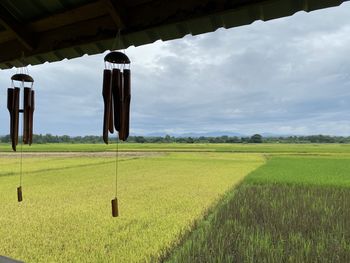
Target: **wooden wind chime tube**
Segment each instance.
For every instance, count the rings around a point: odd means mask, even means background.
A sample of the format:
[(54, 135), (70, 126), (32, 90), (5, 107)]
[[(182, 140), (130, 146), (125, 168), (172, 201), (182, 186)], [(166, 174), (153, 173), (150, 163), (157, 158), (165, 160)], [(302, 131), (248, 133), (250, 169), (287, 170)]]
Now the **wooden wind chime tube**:
[[(129, 135), (130, 104), (131, 98), (131, 73), (130, 69), (124, 69), (123, 71), (117, 68), (113, 68), (112, 70), (108, 69), (104, 69), (103, 80), (103, 88), (102, 93), (104, 101), (103, 133), (103, 139), (106, 144), (108, 144), (108, 134), (114, 132), (114, 129), (119, 132), (119, 140), (126, 141)], [(130, 64), (130, 61), (126, 55), (120, 52), (111, 52), (105, 56), (105, 62), (109, 62), (113, 65), (117, 64)]]
[(123, 74), (123, 87), (122, 108), (122, 120), (121, 131), (119, 134), (119, 139), (123, 140), (124, 141), (128, 139), (129, 133), (130, 112), (130, 107), (131, 95), (130, 88), (131, 82), (130, 78), (131, 78), (130, 70), (128, 69), (124, 69)]
[(111, 118), (110, 119), (112, 105), (111, 104), (111, 71), (107, 69), (104, 70), (103, 81), (103, 89), (102, 93), (104, 101), (104, 110), (103, 129), (103, 139), (106, 144), (108, 144), (108, 135), (110, 126), (110, 122)]
[[(103, 139), (106, 144), (108, 144), (108, 133), (114, 133), (115, 129), (118, 133), (118, 138), (123, 141), (126, 141), (129, 135), (131, 88), (131, 74), (130, 69), (124, 69), (125, 64), (130, 64), (130, 60), (124, 53), (113, 51), (106, 55), (104, 59), (106, 63), (110, 63), (112, 70), (105, 68), (103, 78), (103, 88), (102, 92), (104, 103), (103, 132)], [(112, 208), (112, 216), (115, 217), (119, 216), (118, 203), (117, 195), (111, 202)], [(120, 68), (114, 68), (116, 64)], [(117, 167), (116, 169), (116, 178), (117, 176)]]
[(19, 117), (19, 113), (23, 113), (23, 143), (31, 145), (33, 140), (33, 125), (34, 103), (34, 91), (29, 88), (24, 88), (23, 105), (23, 109), (19, 110), (20, 88), (9, 88), (7, 94), (7, 106), (10, 116), (10, 134), (12, 145), (13, 151), (17, 151), (16, 146), (18, 145), (18, 141)]
[(16, 151), (16, 147), (18, 143), (18, 137), (19, 117), (19, 101), (20, 89), (16, 87), (17, 88), (9, 88), (7, 92), (7, 106), (10, 116), (10, 134), (12, 146), (13, 151)]
[[(16, 74), (11, 77), (13, 84), (15, 80), (16, 81), (22, 83), (23, 91), (23, 109), (20, 109), (20, 87), (8, 88), (7, 93), (7, 107), (9, 112), (10, 118), (10, 133), (12, 148), (15, 152), (18, 144), (19, 136), (19, 113), (23, 113), (23, 134), (22, 138), (23, 144), (27, 144), (31, 145), (33, 140), (33, 125), (34, 103), (34, 90), (28, 87), (24, 87), (24, 83), (31, 83), (32, 86), (34, 81), (31, 76), (24, 74)], [(21, 202), (23, 199), (21, 182), (20, 185), (17, 189), (17, 194), (18, 202)]]
[(113, 105), (114, 123), (114, 127), (116, 131), (119, 131), (120, 129), (120, 116), (121, 112), (120, 103), (120, 96), (121, 88), (120, 90), (121, 83), (120, 85), (121, 79), (121, 73), (119, 69), (113, 69), (112, 72), (112, 81), (111, 85), (112, 87)]
[(118, 205), (118, 199), (116, 198), (111, 200), (112, 208), (112, 215), (113, 217), (117, 217), (119, 216)]
[(20, 186), (18, 187), (17, 188), (17, 196), (18, 202), (22, 202), (23, 200), (22, 191), (22, 187)]
[(33, 116), (35, 108), (35, 91), (33, 90), (31, 90), (30, 95), (30, 101), (29, 118), (29, 139), (28, 144), (31, 145), (32, 145), (33, 139)]
[(30, 88), (24, 88), (24, 93), (23, 112), (23, 143), (25, 144), (29, 144), (30, 128), (30, 116), (31, 100), (30, 95), (31, 97), (31, 92)]
[(14, 116), (13, 112), (14, 106), (14, 89), (10, 88), (7, 91), (7, 108), (9, 112), (10, 116), (10, 135), (11, 141), (13, 141), (14, 131), (14, 124), (13, 120)]

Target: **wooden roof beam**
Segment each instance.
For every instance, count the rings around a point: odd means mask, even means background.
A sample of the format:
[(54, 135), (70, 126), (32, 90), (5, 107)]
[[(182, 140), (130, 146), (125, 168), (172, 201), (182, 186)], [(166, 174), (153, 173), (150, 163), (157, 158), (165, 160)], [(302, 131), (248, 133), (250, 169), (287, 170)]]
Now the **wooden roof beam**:
[[(75, 46), (92, 43), (102, 39), (110, 39), (114, 38), (116, 33), (115, 24), (109, 16), (103, 16), (62, 27), (40, 33), (38, 43), (35, 49), (24, 54), (29, 57), (34, 55), (47, 53), (52, 50), (58, 50)], [(13, 39), (3, 43), (0, 42), (0, 61), (9, 61), (21, 57), (21, 45), (17, 39)]]
[(4, 27), (9, 31), (13, 33), (13, 34), (18, 40), (27, 50), (31, 51), (35, 48), (33, 37), (32, 39), (31, 33), (26, 30), (25, 27), (18, 22), (4, 7), (0, 7), (0, 24)]
[(110, 16), (113, 20), (115, 24), (118, 29), (122, 29), (125, 28), (125, 16), (122, 14), (125, 12), (125, 8), (122, 6), (121, 5), (120, 1), (102, 0), (100, 0), (101, 4), (103, 4)]
[(35, 32), (42, 32), (47, 31), (77, 23), (88, 20), (97, 18), (98, 17), (103, 16), (108, 14), (107, 10), (103, 7), (99, 1), (97, 1), (61, 12), (56, 14), (50, 15), (48, 17), (40, 19), (29, 24), (28, 28)]

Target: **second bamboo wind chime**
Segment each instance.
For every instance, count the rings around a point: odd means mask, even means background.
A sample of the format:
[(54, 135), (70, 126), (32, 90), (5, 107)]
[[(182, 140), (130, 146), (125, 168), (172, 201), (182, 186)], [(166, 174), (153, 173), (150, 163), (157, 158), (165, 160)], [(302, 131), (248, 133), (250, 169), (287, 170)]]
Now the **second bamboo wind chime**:
[(118, 133), (117, 137), (116, 162), (116, 189), (115, 198), (111, 201), (112, 207), (112, 216), (116, 218), (119, 214), (118, 210), (117, 187), (118, 157), (118, 140), (126, 141), (129, 135), (130, 106), (131, 94), (131, 81), (130, 60), (123, 52), (113, 51), (108, 54), (104, 57), (105, 64), (105, 68), (103, 76), (103, 88), (102, 92), (104, 103), (103, 134), (103, 139), (106, 144), (108, 144), (108, 133), (114, 133), (115, 129)]
[[(10, 134), (12, 145), (12, 150), (16, 152), (19, 139), (19, 114), (23, 112), (23, 124), (22, 143), (31, 145), (33, 140), (33, 125), (34, 101), (34, 94), (33, 85), (34, 81), (32, 77), (24, 73), (14, 74), (11, 78), (12, 82), (12, 87), (7, 89), (7, 106), (10, 116)], [(22, 148), (21, 151), (21, 159), (20, 184), (17, 189), (18, 202), (21, 202), (23, 200), (22, 193)], [(22, 109), (20, 109), (21, 104), (20, 99), (21, 88), (23, 91), (23, 100)]]

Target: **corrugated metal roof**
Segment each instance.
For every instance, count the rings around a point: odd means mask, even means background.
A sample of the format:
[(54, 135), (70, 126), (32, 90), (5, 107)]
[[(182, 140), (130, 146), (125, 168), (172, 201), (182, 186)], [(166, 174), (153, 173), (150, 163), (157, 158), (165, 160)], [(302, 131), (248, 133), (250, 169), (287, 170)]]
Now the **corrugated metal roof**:
[[(174, 23), (166, 24), (149, 28), (135, 32), (127, 33), (121, 36), (120, 45), (115, 47), (116, 49), (125, 48), (132, 46), (139, 46), (161, 40), (166, 41), (181, 38), (188, 34), (196, 35), (214, 31), (221, 27), (226, 28), (236, 27), (250, 24), (258, 20), (266, 21), (286, 16), (290, 16), (299, 11), (304, 11), (309, 12), (315, 10), (339, 5), (346, 1), (336, 0), (271, 0), (256, 3), (218, 13)], [(93, 42), (51, 51), (30, 56), (23, 59), (17, 59), (0, 63), (0, 68), (4, 69), (12, 67), (19, 67), (28, 64), (34, 65), (46, 62), (52, 62), (61, 60), (66, 58), (69, 59), (81, 56), (85, 54), (91, 55), (101, 53), (112, 48), (114, 40), (112, 38)], [(14, 1), (6, 0), (4, 2), (19, 20), (26, 20), (41, 16), (43, 12), (49, 13), (75, 5), (81, 4), (85, 0), (63, 0), (47, 1), (43, 0), (25, 1), (25, 6), (20, 9), (16, 8)]]

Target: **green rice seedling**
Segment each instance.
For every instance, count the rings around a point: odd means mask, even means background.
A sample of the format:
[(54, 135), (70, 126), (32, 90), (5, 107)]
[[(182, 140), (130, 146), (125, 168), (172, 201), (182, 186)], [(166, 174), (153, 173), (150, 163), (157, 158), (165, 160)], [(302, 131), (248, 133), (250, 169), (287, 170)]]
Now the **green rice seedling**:
[(350, 189), (349, 185), (350, 173), (349, 159), (305, 157), (277, 157), (269, 159), (268, 163), (251, 173), (240, 186), (230, 192), (197, 226), (167, 257), (167, 262), (285, 262), (350, 262)]

